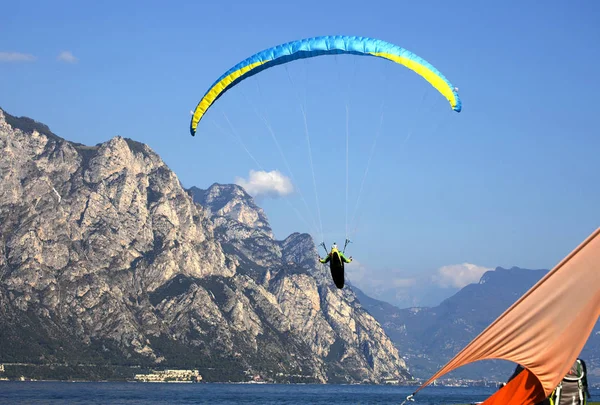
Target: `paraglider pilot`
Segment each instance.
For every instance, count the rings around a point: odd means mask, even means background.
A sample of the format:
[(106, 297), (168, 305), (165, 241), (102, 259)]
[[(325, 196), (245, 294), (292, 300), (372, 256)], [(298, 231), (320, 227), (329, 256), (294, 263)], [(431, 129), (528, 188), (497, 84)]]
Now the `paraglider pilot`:
[(339, 251), (336, 243), (334, 242), (329, 253), (324, 259), (319, 256), (320, 263), (330, 263), (330, 269), (332, 277), (337, 288), (342, 289), (344, 286), (344, 263), (349, 263), (352, 261), (352, 257), (346, 258), (343, 252)]

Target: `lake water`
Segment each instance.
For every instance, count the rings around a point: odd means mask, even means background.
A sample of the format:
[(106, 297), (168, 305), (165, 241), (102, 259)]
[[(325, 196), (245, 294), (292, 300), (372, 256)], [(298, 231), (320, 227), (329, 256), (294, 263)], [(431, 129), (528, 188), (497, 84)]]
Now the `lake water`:
[[(286, 385), (264, 384), (197, 384), (155, 383), (47, 382), (0, 382), (0, 404), (9, 404), (13, 405), (28, 404), (118, 404), (134, 405), (165, 404), (285, 404), (293, 405), (307, 404), (400, 404), (416, 387), (353, 385)], [(484, 400), (495, 391), (495, 387), (485, 388), (439, 387), (429, 386), (420, 391), (411, 404), (418, 405), (464, 404)], [(600, 399), (600, 390), (592, 390), (592, 400)]]

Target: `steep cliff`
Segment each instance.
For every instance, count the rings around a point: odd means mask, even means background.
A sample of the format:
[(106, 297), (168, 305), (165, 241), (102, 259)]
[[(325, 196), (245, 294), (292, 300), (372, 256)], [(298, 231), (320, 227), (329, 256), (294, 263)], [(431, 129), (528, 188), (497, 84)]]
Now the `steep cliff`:
[(276, 381), (362, 381), (377, 382), (387, 378), (405, 379), (408, 375), (403, 361), (379, 324), (359, 305), (353, 291), (333, 289), (326, 270), (317, 263), (315, 245), (308, 235), (294, 234), (283, 241), (276, 241), (264, 213), (239, 186), (214, 185), (208, 190), (184, 190), (176, 176), (148, 146), (118, 136), (94, 147), (63, 141), (44, 125), (27, 118), (16, 118), (0, 110), (0, 324), (0, 361), (71, 366), (71, 375), (84, 375), (90, 378), (112, 376), (111, 372), (82, 372), (82, 364), (129, 367), (195, 367), (209, 381), (246, 380), (254, 373)]
[(225, 251), (240, 259), (238, 273), (246, 274), (275, 296), (281, 310), (293, 329), (320, 359), (324, 359), (329, 378), (345, 378), (347, 371), (352, 369), (352, 379), (375, 381), (382, 378), (406, 378), (405, 363), (381, 327), (370, 314), (363, 309), (350, 289), (339, 290), (333, 285), (327, 267), (318, 263), (316, 247), (310, 235), (294, 233), (282, 241), (274, 241), (271, 230), (261, 209), (255, 205), (251, 197), (240, 186), (214, 184), (208, 190), (190, 189), (195, 201), (204, 206), (211, 212), (214, 223), (220, 225), (215, 228), (215, 234)]

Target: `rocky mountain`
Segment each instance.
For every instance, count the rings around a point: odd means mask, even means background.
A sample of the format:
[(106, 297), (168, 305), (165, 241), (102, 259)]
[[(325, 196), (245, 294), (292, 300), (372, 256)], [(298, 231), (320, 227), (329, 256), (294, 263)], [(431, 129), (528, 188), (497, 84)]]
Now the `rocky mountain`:
[[(400, 309), (385, 302), (371, 298), (355, 287), (352, 287), (362, 305), (381, 323), (388, 334), (397, 346), (402, 348), (411, 373), (418, 378), (427, 378), (432, 375), (482, 331), (546, 274), (549, 270), (531, 270), (515, 267), (508, 269), (499, 267), (494, 270), (486, 272), (477, 284), (470, 284), (451, 297), (445, 300), (438, 306), (430, 308), (414, 308)], [(448, 376), (480, 379), (484, 377), (495, 381), (505, 381), (515, 368), (511, 362), (497, 360), (473, 363), (452, 372)], [(600, 381), (600, 325), (597, 325), (581, 355), (586, 362), (593, 382)]]
[(406, 365), (379, 323), (362, 307), (351, 289), (337, 290), (316, 259), (316, 248), (309, 235), (294, 234), (282, 241), (274, 240), (266, 215), (239, 186), (215, 184), (207, 190), (184, 190), (174, 172), (146, 145), (119, 136), (94, 146), (71, 143), (53, 134), (48, 127), (28, 118), (13, 117), (0, 109), (0, 325), (0, 363), (4, 363), (7, 376), (23, 375), (40, 378), (128, 378), (144, 369), (167, 367), (198, 368), (205, 381), (245, 381), (256, 375), (272, 381), (331, 382), (377, 382), (391, 378), (401, 380), (410, 378)]

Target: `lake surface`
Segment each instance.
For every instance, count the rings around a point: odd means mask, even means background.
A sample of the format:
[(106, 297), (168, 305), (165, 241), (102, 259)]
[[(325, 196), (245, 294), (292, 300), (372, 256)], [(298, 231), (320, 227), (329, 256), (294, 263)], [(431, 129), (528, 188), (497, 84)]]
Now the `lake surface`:
[[(260, 384), (206, 384), (146, 383), (58, 382), (0, 382), (0, 404), (121, 404), (132, 405), (165, 404), (281, 404), (295, 405), (300, 404), (399, 404), (417, 387), (351, 385), (290, 385)], [(418, 405), (464, 404), (484, 400), (496, 390), (493, 386), (488, 388), (480, 387), (441, 387), (429, 386), (420, 391), (411, 404)], [(600, 389), (591, 391), (593, 401), (600, 399)]]

